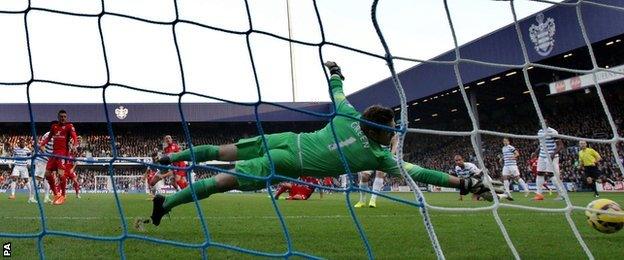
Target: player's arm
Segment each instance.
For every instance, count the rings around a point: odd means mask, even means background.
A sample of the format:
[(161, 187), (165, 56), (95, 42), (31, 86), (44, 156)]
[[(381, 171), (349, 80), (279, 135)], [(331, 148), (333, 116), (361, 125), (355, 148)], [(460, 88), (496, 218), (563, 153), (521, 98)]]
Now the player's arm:
[(72, 165), (71, 172), (75, 172), (75, 170), (77, 166), (77, 161), (73, 161)]
[(551, 158), (554, 159), (555, 155), (557, 155), (562, 151), (564, 147), (563, 142), (561, 139), (556, 139), (556, 148), (554, 153)]
[(398, 151), (398, 134), (395, 133), (395, 134), (391, 140), (390, 147), (391, 153), (396, 156)]
[(78, 138), (76, 137), (78, 137), (74, 127), (72, 123), (70, 126), (70, 135), (72, 142), (73, 145), (72, 145), (71, 149), (75, 151), (79, 145)]
[(517, 160), (520, 156), (520, 154), (518, 150), (514, 148), (514, 158)]
[(328, 61), (323, 64), (327, 67), (330, 72), (330, 86), (333, 99), (336, 107), (335, 108), (337, 112), (353, 116), (358, 116), (359, 114), (346, 99), (346, 96), (343, 91), (343, 86), (342, 81), (345, 79), (341, 72), (341, 68), (334, 62)]
[[(490, 193), (490, 189), (482, 182), (480, 178), (476, 178), (472, 177), (468, 178), (459, 178), (440, 171), (425, 168), (405, 161), (404, 168), (414, 181), (430, 184), (443, 187), (458, 188), (461, 195), (465, 195), (469, 193), (477, 194), (482, 196), (486, 199), (490, 201), (493, 199)], [(400, 175), (400, 170), (397, 165), (392, 156), (387, 156), (382, 163), (382, 168), (381, 170), (395, 176)], [(503, 193), (502, 183), (495, 181), (491, 181), (496, 193)]]
[(590, 148), (593, 156), (595, 159), (596, 160), (595, 163), (599, 163), (602, 159), (599, 153), (595, 150)]
[(53, 134), (52, 128), (51, 128), (49, 133), (39, 144), (39, 148), (41, 152), (45, 151), (45, 146), (52, 138)]

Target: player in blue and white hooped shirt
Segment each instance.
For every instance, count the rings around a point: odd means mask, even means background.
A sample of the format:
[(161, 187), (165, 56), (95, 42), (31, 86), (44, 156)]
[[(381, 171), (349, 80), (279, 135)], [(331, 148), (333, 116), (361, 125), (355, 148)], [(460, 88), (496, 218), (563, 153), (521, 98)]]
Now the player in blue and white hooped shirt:
[[(476, 177), (480, 179), (481, 173), (482, 175), (482, 170), (478, 168), (475, 164), (469, 162), (465, 162), (462, 156), (460, 155), (455, 155), (454, 158), (455, 165), (456, 165), (454, 169), (454, 175), (460, 178), (465, 178)], [(479, 196), (473, 194), (473, 197), (472, 195), (473, 200), (479, 200)], [(460, 196), (459, 200), (463, 200), (463, 195), (460, 195)]]
[(524, 180), (520, 177), (520, 173), (517, 164), (517, 160), (519, 156), (519, 152), (514, 146), (510, 145), (510, 141), (507, 137), (503, 139), (502, 155), (503, 155), (501, 159), (503, 164), (502, 176), (505, 190), (508, 196), (507, 199), (509, 200), (513, 200), (510, 189), (509, 190), (510, 179), (515, 180), (521, 187), (525, 192), (525, 198), (529, 195), (528, 187)]
[(9, 199), (15, 199), (15, 192), (18, 181), (22, 179), (29, 193), (29, 203), (36, 202), (33, 191), (34, 187), (31, 186), (28, 169), (29, 162), (28, 158), (31, 154), (31, 150), (26, 146), (26, 140), (20, 137), (18, 141), (18, 146), (13, 149), (14, 166), (12, 171), (10, 187), (11, 191), (11, 196), (10, 194)]
[[(50, 188), (49, 184), (45, 179), (46, 166), (48, 161), (48, 157), (36, 157), (35, 162), (35, 175), (37, 182), (41, 184), (44, 188), (45, 193), (44, 194), (44, 203), (50, 203), (52, 202), (49, 196), (50, 192)], [(53, 138), (45, 145), (45, 149), (44, 153), (48, 154), (52, 154), (53, 150)], [(38, 143), (45, 139), (49, 136), (50, 132), (46, 132), (41, 138)]]
[[(542, 200), (545, 198), (542, 194), (542, 187), (545, 182), (545, 177), (548, 176), (554, 185), (558, 182), (555, 176), (555, 172), (559, 172), (559, 153), (563, 148), (563, 142), (551, 135), (556, 135), (559, 133), (554, 129), (549, 126), (546, 130), (540, 129), (537, 134), (539, 138), (539, 144), (538, 151), (539, 155), (537, 168), (536, 187), (537, 191), (534, 200)], [(561, 190), (555, 200), (561, 200)]]

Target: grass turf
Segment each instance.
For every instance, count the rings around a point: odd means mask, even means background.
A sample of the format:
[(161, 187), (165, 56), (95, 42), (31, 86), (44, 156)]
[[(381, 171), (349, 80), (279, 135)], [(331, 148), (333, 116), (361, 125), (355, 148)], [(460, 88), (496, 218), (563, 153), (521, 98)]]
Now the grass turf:
[[(279, 201), (278, 205), (284, 216), (295, 250), (329, 259), (366, 258), (366, 253), (346, 206), (344, 194), (332, 194), (320, 199), (317, 193), (308, 201)], [(279, 254), (287, 250), (284, 235), (271, 203), (265, 193), (245, 194), (217, 194), (201, 202), (211, 241)], [(378, 207), (354, 209), (369, 240), (375, 257), (381, 259), (433, 259), (435, 256), (417, 208), (380, 198), (377, 203)], [(505, 208), (499, 208), (499, 214), (522, 258), (531, 259), (587, 259), (572, 233), (562, 213), (547, 213)], [(510, 259), (512, 256), (490, 211), (480, 212), (431, 212), (431, 218), (447, 259)], [(89, 235), (115, 237), (123, 233), (120, 218), (112, 194), (85, 194), (81, 200), (70, 195), (65, 205), (59, 206), (44, 205), (49, 230), (71, 232)], [(145, 231), (137, 231), (131, 226), (134, 218), (150, 216), (151, 204), (143, 194), (120, 194), (130, 233), (163, 239), (199, 244), (205, 239), (194, 204), (187, 204), (174, 209), (169, 220), (165, 217), (159, 228), (148, 224)], [(97, 241), (73, 238), (56, 234), (48, 234), (42, 240), (46, 259), (104, 259), (119, 258), (118, 241)], [(0, 201), (0, 233), (38, 233), (41, 227), (37, 205), (26, 204), (26, 197), (22, 194), (14, 201), (2, 197)], [(574, 211), (573, 218), (585, 240), (597, 259), (620, 259), (624, 252), (624, 231), (608, 235), (597, 232), (587, 225), (583, 212)], [(201, 249), (188, 249), (129, 238), (124, 242), (125, 254), (128, 259), (196, 259), (201, 257)], [(36, 238), (23, 239), (0, 237), (0, 242), (12, 242), (13, 259), (32, 259), (38, 257)], [(450, 207), (468, 207), (487, 206), (487, 202), (458, 201), (455, 193), (427, 193), (426, 197), (432, 205)], [(210, 258), (252, 258), (253, 256), (211, 246), (206, 252)], [(548, 198), (541, 202), (532, 202), (516, 192), (516, 204), (550, 207), (563, 207), (565, 203)], [(570, 193), (573, 205), (585, 205), (594, 199), (590, 193)], [(624, 204), (624, 194), (604, 193), (602, 197)], [(391, 195), (413, 200), (413, 195), (404, 193)], [(354, 203), (358, 194), (351, 194)]]

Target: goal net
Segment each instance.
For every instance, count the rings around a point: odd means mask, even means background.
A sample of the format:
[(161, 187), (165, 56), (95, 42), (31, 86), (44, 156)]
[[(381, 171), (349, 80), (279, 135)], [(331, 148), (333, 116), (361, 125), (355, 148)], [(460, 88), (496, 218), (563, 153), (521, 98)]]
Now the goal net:
[[(501, 67), (520, 70), (541, 126), (541, 128), (548, 129), (527, 70), (534, 67), (574, 73), (594, 75), (594, 82), (599, 82), (595, 76), (597, 72), (623, 73), (598, 66), (583, 20), (582, 6), (590, 5), (623, 12), (623, 7), (602, 3), (605, 1), (552, 2), (552, 4), (574, 8), (579, 22), (579, 26), (593, 65), (591, 69), (584, 70), (544, 65), (531, 61), (527, 53), (531, 47), (526, 45), (525, 35), (521, 34), (514, 1), (508, 1), (524, 61), (520, 64), (505, 64), (466, 59), (459, 48), (455, 26), (447, 1), (443, 0), (446, 19), (454, 42), (455, 57), (449, 61), (430, 61), (394, 56), (378, 20), (378, 0), (374, 0), (370, 6), (371, 20), (378, 40), (383, 47), (383, 55), (331, 42), (324, 37), (323, 18), (319, 12), (316, 1), (311, 1), (311, 7), (317, 20), (321, 38), (320, 42), (305, 41), (277, 35), (257, 28), (251, 15), (248, 1), (244, 1), (246, 18), (241, 29), (233, 29), (180, 18), (179, 7), (181, 1), (171, 1), (170, 12), (164, 20), (144, 15), (119, 12), (107, 5), (115, 1), (84, 1), (96, 4), (98, 12), (83, 12), (80, 6), (72, 10), (65, 10), (52, 7), (41, 7), (41, 1), (23, 1), (24, 5), (17, 4), (6, 10), (0, 10), (0, 14), (19, 15), (23, 21), (17, 23), (24, 28), (16, 29), (25, 35), (26, 43), (23, 65), (29, 68), (30, 73), (25, 76), (6, 79), (0, 78), (0, 85), (26, 85), (26, 94), (31, 121), (33, 139), (37, 140), (42, 133), (36, 133), (31, 103), (32, 85), (40, 83), (45, 83), (84, 89), (97, 89), (103, 93), (102, 100), (111, 142), (115, 143), (114, 129), (111, 121), (106, 92), (113, 86), (151, 95), (173, 97), (179, 104), (180, 121), (184, 131), (185, 142), (192, 148), (193, 143), (189, 131), (186, 112), (182, 108), (182, 99), (186, 96), (202, 97), (247, 107), (254, 110), (258, 131), (266, 142), (258, 110), (262, 106), (272, 106), (330, 120), (337, 116), (346, 116), (333, 112), (326, 114), (282, 105), (262, 99), (262, 87), (258, 82), (257, 57), (249, 37), (257, 35), (313, 48), (318, 51), (318, 69), (329, 58), (323, 55), (323, 48), (338, 48), (373, 58), (386, 64), (400, 103), (400, 118), (398, 158), (403, 158), (403, 142), (406, 135), (415, 133), (469, 137), (479, 167), (488, 173), (478, 141), (479, 135), (490, 135), (522, 139), (539, 140), (537, 135), (521, 135), (484, 130), (480, 128), (461, 76), (461, 64), (477, 64), (489, 67)], [(241, 54), (249, 63), (255, 84), (252, 92), (257, 94), (257, 98), (251, 102), (216, 97), (212, 95), (189, 90), (184, 73), (185, 64), (178, 36), (183, 25), (186, 29), (207, 31), (224, 35), (244, 37), (247, 53)], [(169, 68), (180, 76), (181, 91), (169, 92), (147, 87), (122, 84), (113, 72), (118, 68), (133, 65), (113, 63), (107, 55), (116, 46), (106, 41), (102, 20), (109, 18), (121, 18), (129, 20), (132, 24), (156, 25), (165, 26), (170, 39), (174, 58), (178, 63)], [(45, 13), (60, 17), (87, 17), (95, 29), (89, 37), (96, 37), (100, 52), (93, 56), (102, 60), (100, 65), (105, 73), (95, 80), (72, 82), (59, 81), (52, 75), (41, 75), (32, 60), (37, 56), (32, 50), (35, 41), (44, 39), (31, 33), (29, 16), (34, 13)], [(397, 73), (397, 62), (411, 62), (444, 64), (452, 66), (472, 126), (470, 131), (442, 131), (408, 127), (408, 106), (403, 84)], [(212, 241), (200, 205), (195, 198), (195, 205), (204, 237), (203, 243), (196, 244), (155, 238), (131, 232), (117, 193), (122, 191), (133, 192), (145, 192), (142, 176), (116, 176), (111, 169), (109, 176), (96, 176), (96, 191), (113, 192), (122, 224), (121, 234), (115, 237), (79, 235), (75, 233), (50, 230), (44, 224), (42, 231), (35, 233), (0, 233), (2, 238), (38, 238), (37, 248), (40, 257), (44, 258), (43, 238), (51, 234), (74, 238), (119, 242), (118, 248), (121, 258), (125, 258), (125, 241), (133, 239), (185, 248), (200, 249), (204, 259), (209, 258), (205, 249), (218, 248), (256, 256), (289, 258), (295, 256), (317, 259), (322, 257), (304, 253), (294, 246), (280, 209), (271, 197), (272, 205), (278, 218), (285, 238), (287, 251), (279, 253), (264, 252)], [(404, 178), (414, 193), (415, 200), (407, 200), (380, 193), (378, 195), (398, 202), (417, 207), (437, 258), (444, 259), (444, 246), (439, 241), (429, 214), (429, 210), (462, 212), (491, 211), (511, 253), (517, 260), (521, 257), (498, 213), (499, 208), (520, 208), (525, 210), (563, 213), (572, 232), (588, 258), (593, 259), (592, 252), (583, 239), (571, 217), (573, 211), (587, 209), (578, 205), (573, 205), (560, 181), (556, 184), (565, 200), (565, 207), (559, 208), (533, 207), (503, 203), (495, 199), (494, 203), (485, 207), (463, 208), (442, 207), (429, 204), (421, 191), (404, 169), (402, 160), (397, 160)], [(606, 103), (600, 84), (594, 83), (592, 87), (596, 91), (612, 132), (610, 139), (594, 139), (558, 134), (553, 137), (569, 140), (609, 144), (614, 156), (618, 155), (616, 144), (623, 141), (611, 112)], [(347, 203), (347, 209), (369, 258), (374, 256), (366, 234), (351, 205)], [(267, 182), (267, 189), (271, 190), (269, 183), (275, 179), (301, 182), (272, 172), (270, 176), (261, 179)], [(242, 174), (212, 166), (200, 165), (194, 162), (191, 167), (230, 173), (238, 176)], [(344, 190), (347, 201), (353, 192), (361, 191), (358, 187), (351, 185)], [(113, 159), (110, 163), (119, 158), (116, 146), (112, 145)], [(348, 173), (349, 169), (342, 151), (337, 149)], [(40, 219), (45, 219), (43, 207), (39, 202)], [(624, 173), (622, 162), (616, 158), (618, 169)], [(211, 67), (218, 67), (221, 61), (213, 59)], [(171, 82), (153, 82), (155, 86)], [(336, 146), (341, 147), (336, 137)], [(43, 156), (37, 152), (35, 156)], [(561, 174), (555, 171), (557, 177)]]

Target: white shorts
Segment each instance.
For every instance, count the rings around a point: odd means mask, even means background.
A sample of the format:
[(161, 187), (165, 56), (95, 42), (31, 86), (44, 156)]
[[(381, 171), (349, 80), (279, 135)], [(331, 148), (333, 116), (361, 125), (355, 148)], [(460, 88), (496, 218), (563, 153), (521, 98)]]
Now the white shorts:
[(553, 165), (550, 165), (549, 160), (546, 158), (539, 157), (538, 160), (537, 171), (540, 172), (548, 172), (550, 173), (559, 172), (559, 156), (555, 156), (553, 160), (552, 159)]
[(369, 176), (373, 174), (373, 171), (362, 171), (357, 173), (360, 175), (365, 175)]
[(20, 178), (29, 178), (28, 173), (28, 167), (26, 166), (16, 166), (18, 165), (14, 166), (11, 176), (13, 176), (11, 177), (17, 176)]
[(44, 178), (45, 176), (47, 162), (37, 160), (35, 163), (35, 176), (40, 178)]
[(502, 175), (505, 176), (511, 176), (515, 177), (520, 175), (519, 170), (517, 165), (512, 165), (514, 166), (504, 166), (503, 168)]
[(158, 193), (160, 193), (161, 190), (164, 185), (164, 181), (165, 180), (161, 179), (155, 185), (150, 187), (151, 192), (155, 194)]

